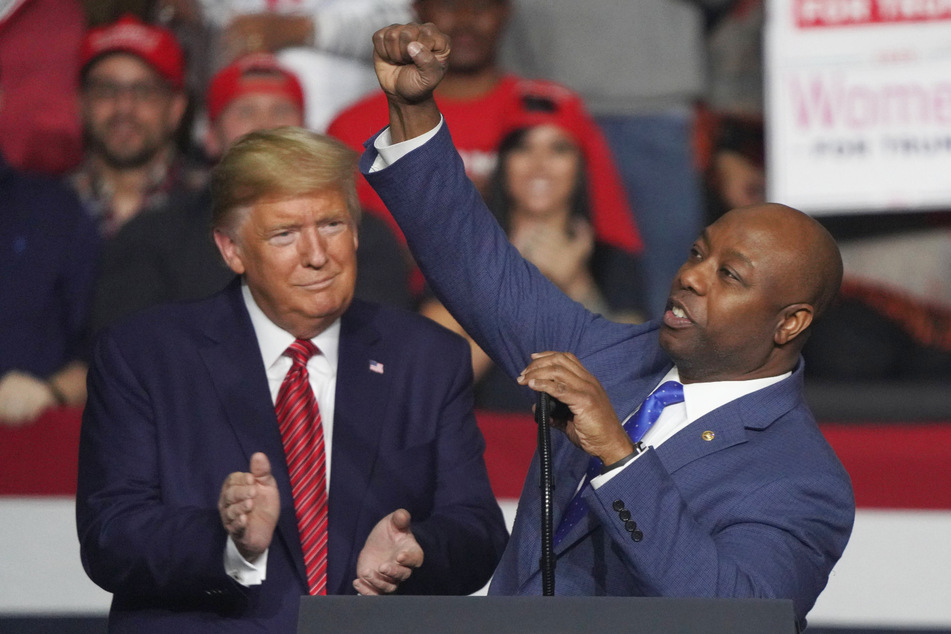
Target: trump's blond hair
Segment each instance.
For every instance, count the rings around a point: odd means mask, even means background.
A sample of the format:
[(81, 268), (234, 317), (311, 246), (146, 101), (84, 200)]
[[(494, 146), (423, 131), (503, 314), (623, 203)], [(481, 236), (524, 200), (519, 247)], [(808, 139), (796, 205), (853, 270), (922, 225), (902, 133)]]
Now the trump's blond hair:
[(269, 130), (255, 131), (242, 137), (230, 147), (216, 167), (212, 170), (211, 183), (213, 204), (212, 227), (232, 235), (250, 208), (258, 202), (288, 199), (328, 190), (340, 190), (345, 196), (350, 214), (355, 224), (359, 223), (360, 211), (355, 182), (358, 156), (355, 152), (337, 139), (298, 127), (287, 126)]

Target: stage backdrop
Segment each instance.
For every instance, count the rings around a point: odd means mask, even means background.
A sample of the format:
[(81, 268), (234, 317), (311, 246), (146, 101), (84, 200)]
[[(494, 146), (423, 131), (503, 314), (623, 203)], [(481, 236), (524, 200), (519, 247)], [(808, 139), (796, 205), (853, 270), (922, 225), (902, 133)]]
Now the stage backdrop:
[(951, 3), (947, 0), (768, 0), (765, 48), (768, 198), (817, 214), (830, 214), (951, 208), (951, 66)]

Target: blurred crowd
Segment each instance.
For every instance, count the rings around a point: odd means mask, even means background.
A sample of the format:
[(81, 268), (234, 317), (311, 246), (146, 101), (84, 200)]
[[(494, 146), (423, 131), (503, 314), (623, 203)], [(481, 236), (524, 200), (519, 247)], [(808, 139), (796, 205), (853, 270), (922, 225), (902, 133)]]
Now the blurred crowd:
[[(730, 208), (765, 202), (762, 0), (647, 1), (480, 0), (0, 0), (0, 425), (26, 424), (51, 407), (84, 403), (87, 353), (95, 333), (133, 312), (163, 302), (196, 299), (220, 290), (231, 278), (211, 239), (209, 169), (236, 139), (253, 130), (293, 125), (331, 134), (357, 149), (387, 122), (387, 109), (373, 72), (371, 34), (384, 25), (415, 20), (433, 22), (453, 39), (450, 70), (435, 94), (468, 171), (518, 250), (571, 298), (615, 320), (636, 322), (663, 315), (668, 285), (701, 228)], [(847, 276), (837, 305), (815, 332), (805, 352), (807, 375), (828, 380), (913, 380), (951, 377), (951, 235), (949, 213), (834, 217), (827, 222), (842, 247)], [(421, 312), (461, 334), (465, 333), (422, 282), (395, 224), (377, 196), (361, 181), (357, 296)], [(473, 344), (478, 407), (526, 411), (525, 395)]]

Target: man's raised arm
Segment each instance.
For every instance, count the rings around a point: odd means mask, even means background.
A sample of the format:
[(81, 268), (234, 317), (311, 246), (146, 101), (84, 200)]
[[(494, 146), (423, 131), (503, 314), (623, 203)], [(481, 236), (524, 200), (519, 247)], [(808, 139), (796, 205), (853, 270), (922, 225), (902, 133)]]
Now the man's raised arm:
[(629, 334), (626, 328), (599, 318), (568, 298), (514, 248), (465, 172), (432, 95), (445, 71), (450, 40), (431, 25), (393, 25), (377, 32), (374, 37), (376, 73), (389, 102), (391, 128), (375, 137), (361, 160), (360, 168), (401, 228), (417, 263), (437, 296), (470, 336), (513, 378), (519, 375), (537, 351), (578, 349), (586, 337), (600, 345), (625, 338)]

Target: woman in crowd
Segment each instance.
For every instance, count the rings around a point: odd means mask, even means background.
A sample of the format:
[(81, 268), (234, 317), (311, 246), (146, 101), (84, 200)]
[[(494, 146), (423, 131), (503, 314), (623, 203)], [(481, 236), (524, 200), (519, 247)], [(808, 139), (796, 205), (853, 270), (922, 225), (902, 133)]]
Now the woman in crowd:
[[(567, 295), (590, 309), (616, 321), (639, 321), (640, 286), (634, 258), (629, 254), (596, 240), (589, 213), (588, 181), (594, 177), (586, 166), (584, 139), (574, 132), (570, 123), (560, 117), (555, 104), (547, 102), (520, 114), (499, 147), (497, 166), (487, 192), (488, 204), (518, 250)], [(511, 379), (495, 368), (488, 356), (470, 339), (476, 383), (476, 404), (478, 408), (511, 411), (527, 410), (529, 396)], [(461, 327), (436, 299), (423, 302), (422, 313), (466, 337)]]

